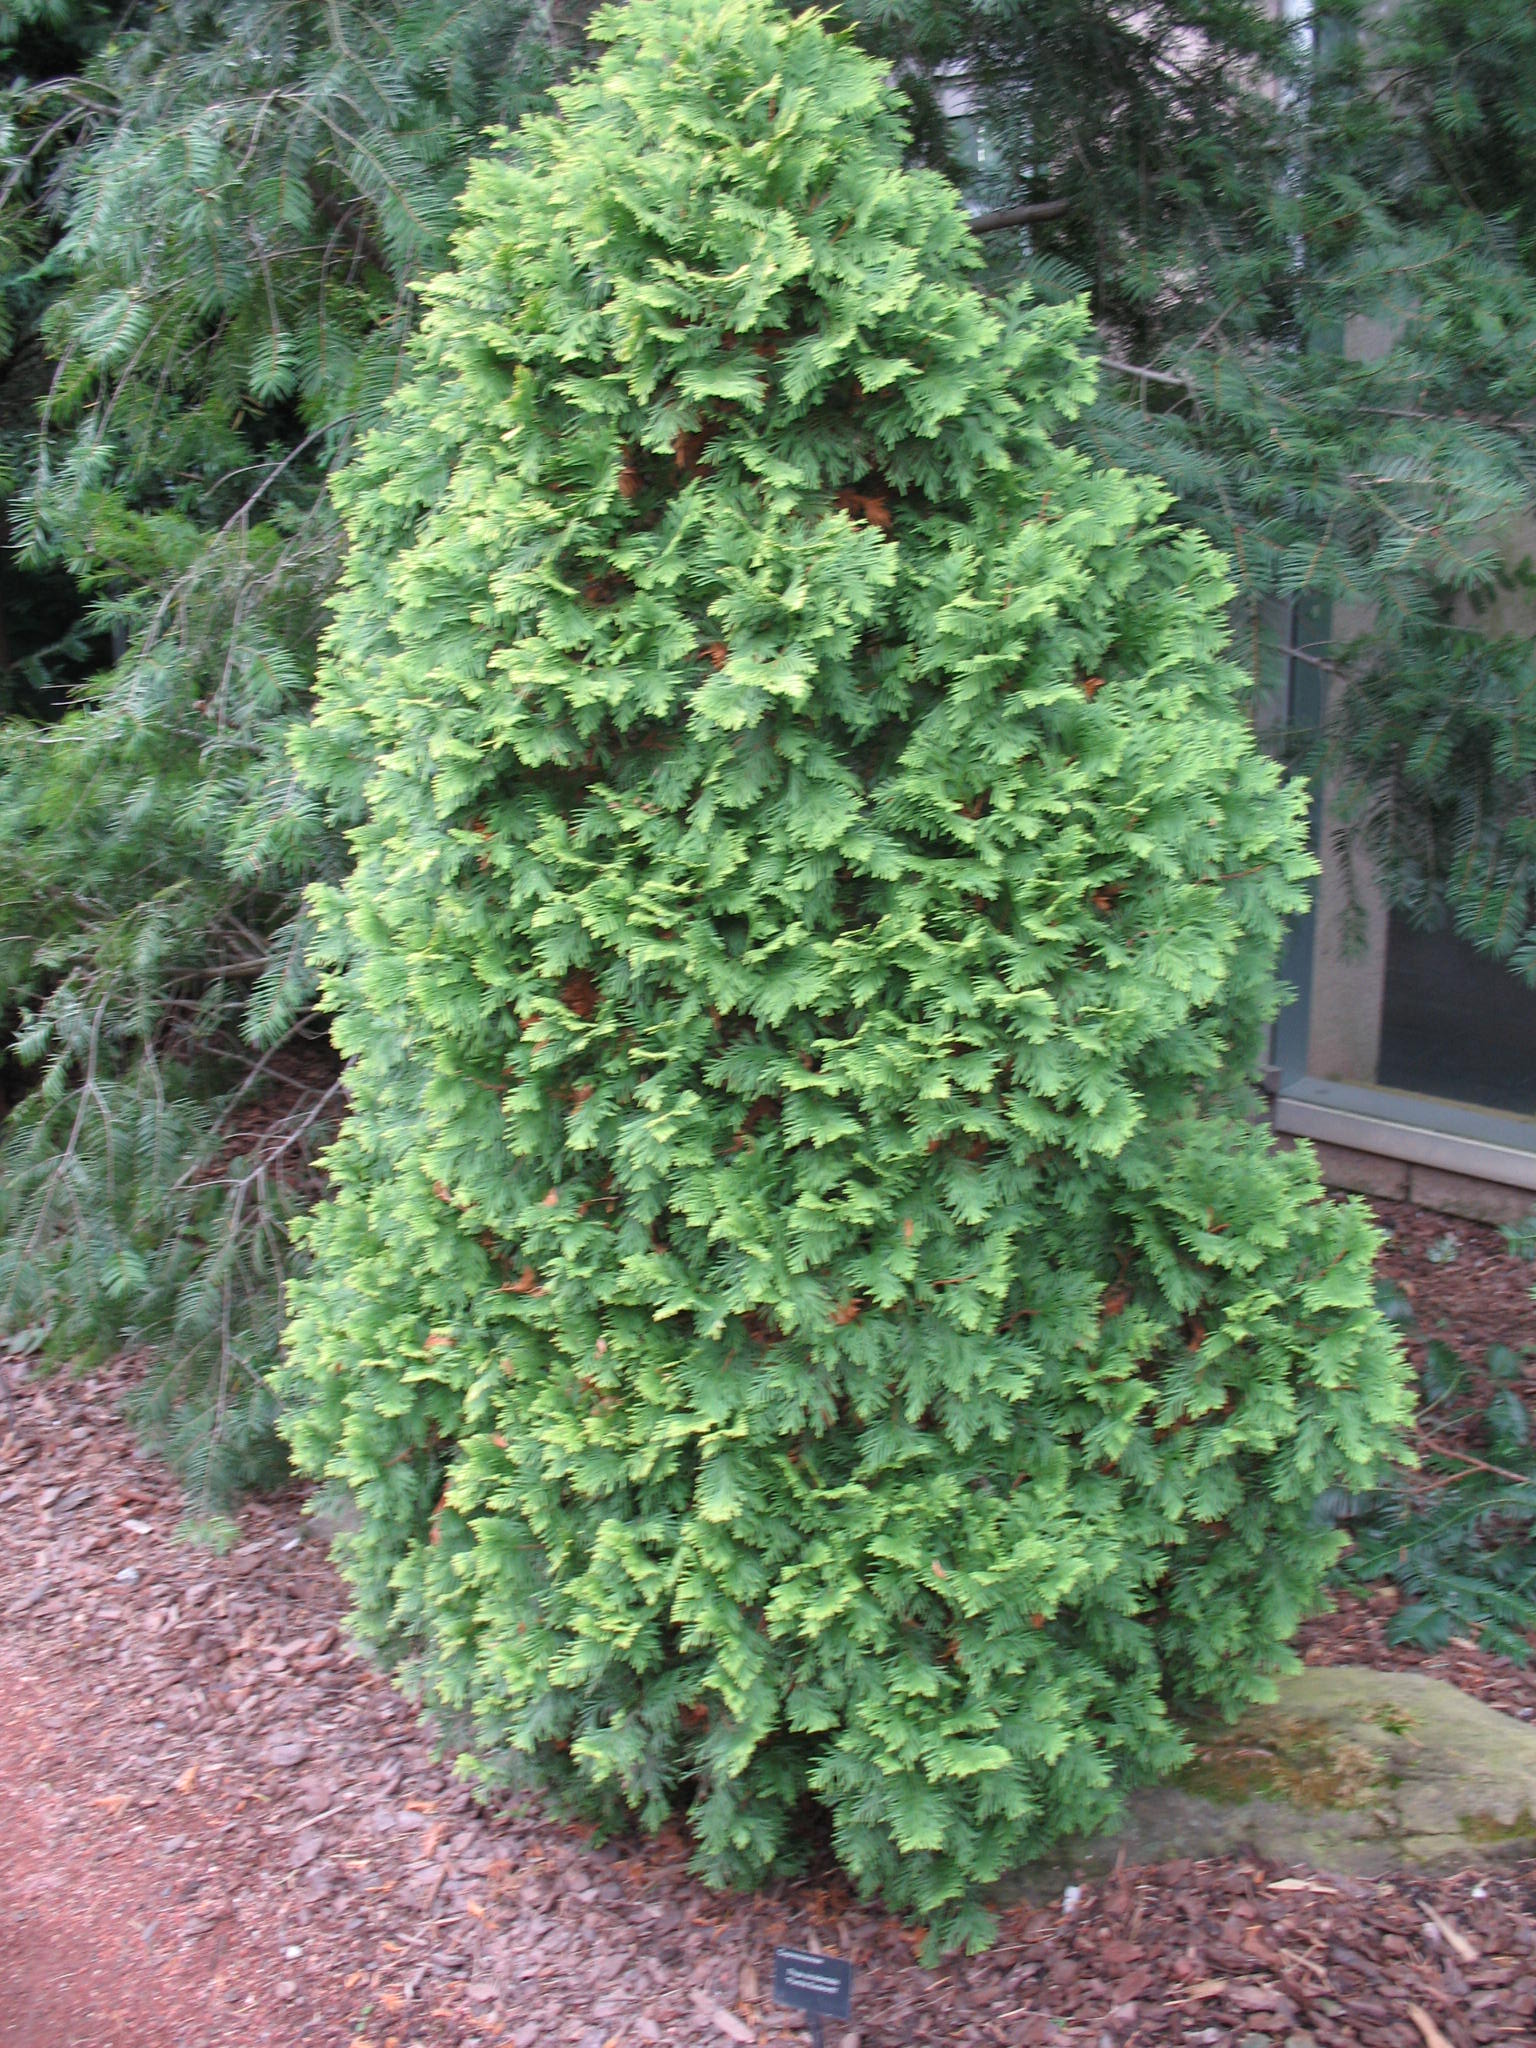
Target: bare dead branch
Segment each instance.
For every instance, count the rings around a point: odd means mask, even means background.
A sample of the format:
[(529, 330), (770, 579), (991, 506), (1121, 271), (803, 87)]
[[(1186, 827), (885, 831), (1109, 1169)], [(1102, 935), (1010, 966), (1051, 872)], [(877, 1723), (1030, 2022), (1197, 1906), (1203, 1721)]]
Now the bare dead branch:
[(974, 215), (970, 219), (969, 225), (973, 233), (980, 235), (1051, 220), (1065, 215), (1070, 209), (1070, 202), (1058, 199), (1026, 203)]

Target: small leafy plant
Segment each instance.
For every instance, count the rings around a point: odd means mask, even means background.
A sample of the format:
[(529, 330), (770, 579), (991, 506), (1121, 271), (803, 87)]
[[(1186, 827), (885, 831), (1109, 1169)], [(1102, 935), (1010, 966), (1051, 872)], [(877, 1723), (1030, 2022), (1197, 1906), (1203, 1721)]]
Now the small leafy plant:
[[(1439, 1649), (1454, 1637), (1475, 1636), (1482, 1647), (1524, 1664), (1536, 1635), (1536, 1452), (1529, 1408), (1521, 1388), (1528, 1360), (1502, 1342), (1489, 1348), (1477, 1370), (1453, 1346), (1436, 1337), (1423, 1346), (1417, 1467), (1398, 1466), (1387, 1485), (1347, 1504), (1342, 1518), (1354, 1542), (1338, 1573), (1342, 1583), (1356, 1588), (1384, 1583), (1398, 1587), (1405, 1599), (1387, 1627), (1388, 1640), (1427, 1650)], [(1383, 1311), (1407, 1330), (1415, 1322), (1412, 1307), (1400, 1288), (1383, 1290)]]
[(177, 1539), (192, 1547), (203, 1548), (221, 1556), (232, 1550), (241, 1537), (239, 1523), (225, 1511), (213, 1510), (203, 1513), (189, 1512), (177, 1526)]

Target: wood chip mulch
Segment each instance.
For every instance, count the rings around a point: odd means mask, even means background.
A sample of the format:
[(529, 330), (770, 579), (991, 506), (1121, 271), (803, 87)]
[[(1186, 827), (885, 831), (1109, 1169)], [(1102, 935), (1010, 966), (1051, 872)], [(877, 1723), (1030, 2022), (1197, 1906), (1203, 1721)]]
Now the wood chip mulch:
[[(1528, 1355), (1521, 1391), (1536, 1413), (1536, 1265), (1512, 1255), (1498, 1228), (1398, 1202), (1378, 1200), (1370, 1204), (1389, 1239), (1377, 1266), (1381, 1276), (1401, 1288), (1414, 1308), (1415, 1322), (1405, 1333), (1410, 1361), (1419, 1368), (1427, 1342), (1448, 1342), (1469, 1365), (1469, 1398), (1432, 1417), (1424, 1447), (1475, 1457), (1483, 1448), (1476, 1435), (1476, 1409), (1490, 1388), (1482, 1367), (1489, 1348), (1498, 1343)], [(1523, 1721), (1536, 1720), (1536, 1655), (1525, 1667), (1480, 1651), (1474, 1642), (1460, 1638), (1433, 1654), (1388, 1642), (1388, 1630), (1400, 1601), (1395, 1587), (1379, 1587), (1369, 1598), (1337, 1595), (1337, 1611), (1304, 1624), (1296, 1644), (1308, 1664), (1358, 1663), (1381, 1669), (1412, 1669), (1447, 1681)]]
[(1410, 1344), (1410, 1353), (1419, 1357), (1424, 1339), (1442, 1338), (1476, 1361), (1496, 1342), (1536, 1353), (1536, 1265), (1512, 1255), (1499, 1228), (1395, 1201), (1375, 1200), (1370, 1205), (1389, 1239), (1377, 1266), (1379, 1274), (1401, 1287), (1413, 1305), (1420, 1333)]
[[(832, 1872), (748, 1898), (712, 1895), (690, 1878), (679, 1839), (597, 1846), (525, 1803), (479, 1809), (405, 1702), (347, 1644), (340, 1587), (296, 1495), (246, 1505), (237, 1546), (222, 1557), (186, 1539), (177, 1487), (118, 1417), (127, 1367), (86, 1379), (23, 1380), (0, 1416), (0, 1983), (0, 2048), (459, 2048), (630, 2048), (630, 2044), (804, 2043), (806, 2037), (770, 1999), (772, 1947), (786, 1942), (850, 1956), (858, 1971), (852, 2026), (828, 2029), (829, 2048), (893, 2048), (899, 2043), (1258, 2048), (1450, 2048), (1536, 2040), (1536, 1865), (1369, 1883), (1227, 1859), (1127, 1870), (1048, 1907), (1011, 1907), (989, 1954), (924, 1970), (911, 1929), (853, 1901)], [(1536, 1711), (1536, 1680), (1464, 1643), (1427, 1658), (1387, 1647), (1381, 1607), (1355, 1601), (1308, 1629), (1305, 1654), (1435, 1671), (1524, 1719)], [(1496, 1316), (1485, 1278), (1447, 1312), (1480, 1331)], [(1498, 1341), (1527, 1313), (1531, 1269), (1517, 1266)], [(1457, 1265), (1423, 1266), (1414, 1269), (1438, 1286)], [(1480, 1227), (1431, 1219), (1479, 1244)]]

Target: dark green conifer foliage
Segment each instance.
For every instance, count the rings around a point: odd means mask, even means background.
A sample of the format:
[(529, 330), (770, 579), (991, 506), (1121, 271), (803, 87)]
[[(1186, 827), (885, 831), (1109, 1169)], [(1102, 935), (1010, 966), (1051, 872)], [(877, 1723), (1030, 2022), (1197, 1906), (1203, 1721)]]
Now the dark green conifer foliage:
[(1089, 293), (1109, 372), (1076, 434), (1097, 457), (1168, 481), (1180, 514), (1228, 553), (1239, 590), (1242, 647), (1256, 683), (1271, 690), (1293, 643), (1326, 660), (1333, 689), (1327, 731), (1291, 733), (1291, 750), (1334, 781), (1326, 825), (1368, 856), (1393, 907), (1424, 927), (1446, 923), (1536, 984), (1536, 658), (1527, 621), (1536, 497), (1536, 13), (1525, 0), (1335, 0), (1322, 7), (1278, 10), (1247, 0), (856, 0), (869, 32), (912, 89), (961, 86), (987, 147), (966, 182), (985, 208), (1044, 201), (1046, 218), (987, 243), (999, 277), (1024, 274), (1046, 298)]
[(282, 1389), (298, 1461), (350, 1489), (361, 1519), (345, 1550), (364, 1628), (488, 1754), (520, 1756), (582, 1810), (654, 1824), (685, 1807), (709, 1878), (744, 1882), (803, 1857), (818, 1806), (855, 1881), (969, 1939), (985, 1934), (970, 1888), (1113, 1808), (1117, 1787), (1178, 1763), (1180, 1699), (1234, 1708), (1261, 1690), (1338, 1544), (1312, 1513), (1325, 1488), (1362, 1486), (1406, 1412), (1397, 1351), (1371, 1303), (1372, 1230), (1360, 1209), (1323, 1204), (1309, 1159), (1272, 1152), (1247, 1090), (1280, 928), (1308, 873), (1296, 799), (1252, 746), (1223, 654), (1225, 572), (1203, 541), (1160, 523), (1160, 488), (1090, 464), (1052, 437), (1091, 395), (1082, 309), (979, 296), (973, 237), (947, 183), (903, 168), (904, 126), (879, 66), (817, 24), (754, 0), (640, 0), (597, 21), (604, 60), (472, 175), (452, 272), (436, 282), (412, 377), (337, 488), (352, 546), (303, 770), (348, 823), (352, 874), (315, 901), (351, 1103), (297, 1287)]
[(265, 1372), (276, 1351), (288, 1215), (315, 1198), (313, 1155), (340, 1102), (303, 946), (302, 885), (337, 868), (313, 807), (296, 791), (284, 740), (303, 717), (341, 538), (324, 483), (393, 386), (416, 311), (409, 279), (442, 263), (465, 165), (488, 120), (511, 118), (539, 89), (551, 56), (521, 0), (173, 1), (109, 11), (92, 0), (0, 0), (0, 709), (26, 713), (0, 719), (0, 1101), (18, 1092), (0, 1142), (0, 1333), (72, 1365), (127, 1348), (146, 1363), (137, 1413), (204, 1491), (282, 1475)]

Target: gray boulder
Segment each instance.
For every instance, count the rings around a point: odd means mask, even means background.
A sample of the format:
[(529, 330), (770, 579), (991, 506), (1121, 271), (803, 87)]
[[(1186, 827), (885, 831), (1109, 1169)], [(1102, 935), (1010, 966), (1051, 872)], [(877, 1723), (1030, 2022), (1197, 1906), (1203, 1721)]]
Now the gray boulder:
[(1433, 1678), (1352, 1667), (1309, 1667), (1279, 1683), (1277, 1700), (1231, 1726), (1191, 1730), (1196, 1755), (1176, 1781), (1132, 1794), (1119, 1828), (1064, 1844), (1048, 1860), (1020, 1871), (1007, 1889), (1041, 1896), (1073, 1878), (1101, 1873), (1121, 1854), (1135, 1864), (1247, 1852), (1271, 1862), (1350, 1874), (1456, 1867), (1536, 1854), (1536, 1730)]

